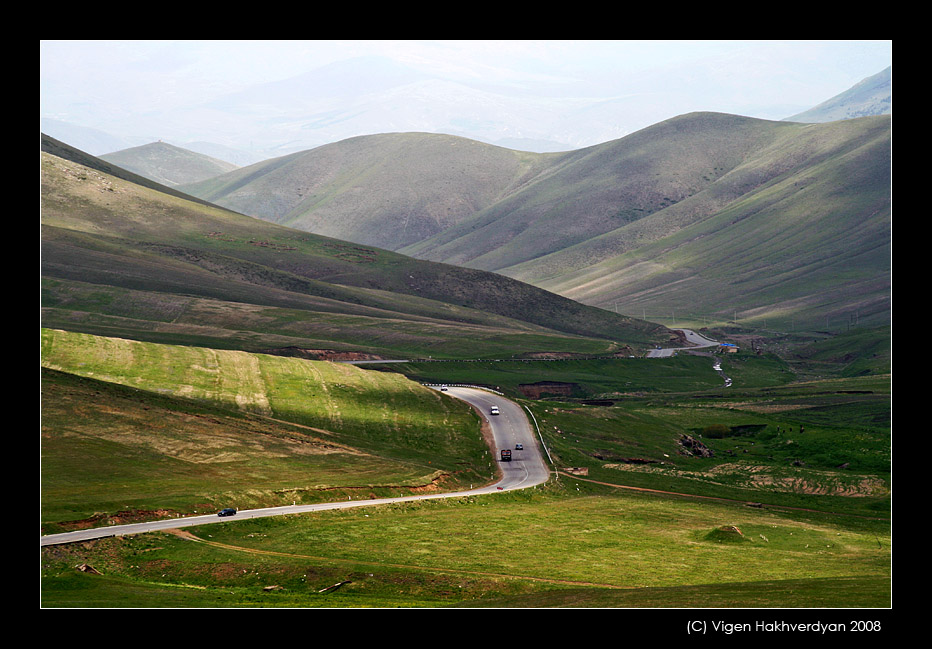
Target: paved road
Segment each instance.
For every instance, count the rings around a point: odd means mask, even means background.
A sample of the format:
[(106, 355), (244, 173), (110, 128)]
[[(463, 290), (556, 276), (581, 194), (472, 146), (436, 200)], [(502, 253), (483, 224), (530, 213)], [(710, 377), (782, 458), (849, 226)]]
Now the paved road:
[(716, 341), (710, 340), (691, 330), (685, 329), (674, 329), (684, 333), (690, 346), (677, 348), (667, 348), (650, 350), (647, 355), (650, 358), (668, 357), (673, 355), (675, 352), (683, 350), (691, 350), (704, 347), (710, 347), (720, 344)]
[[(521, 406), (501, 396), (486, 391), (473, 388), (450, 386), (447, 393), (475, 405), (490, 423), (495, 443), (494, 458), (498, 461), (501, 449), (512, 449), (512, 462), (498, 462), (504, 475), (500, 482), (486, 489), (486, 491), (521, 489), (545, 482), (550, 477), (550, 472), (543, 458), (540, 441)], [(498, 406), (500, 415), (489, 414), (493, 405)], [(523, 450), (513, 450), (518, 443), (523, 444)]]
[[(369, 506), (389, 503), (503, 492), (509, 490), (526, 488), (545, 482), (551, 474), (543, 459), (536, 435), (521, 406), (503, 397), (480, 389), (461, 387), (449, 387), (446, 393), (475, 405), (490, 422), (496, 446), (492, 451), (504, 477), (498, 482), (475, 489), (449, 493), (391, 498), (241, 510), (233, 517), (219, 517), (215, 514), (162, 520), (153, 522), (90, 529), (39, 537), (41, 546), (68, 543), (112, 536), (126, 535), (244, 519), (344, 508)], [(499, 452), (502, 448), (513, 448), (516, 443), (523, 443), (524, 451), (513, 451), (513, 462), (498, 462)], [(497, 405), (501, 414), (494, 416), (490, 414), (491, 405)]]

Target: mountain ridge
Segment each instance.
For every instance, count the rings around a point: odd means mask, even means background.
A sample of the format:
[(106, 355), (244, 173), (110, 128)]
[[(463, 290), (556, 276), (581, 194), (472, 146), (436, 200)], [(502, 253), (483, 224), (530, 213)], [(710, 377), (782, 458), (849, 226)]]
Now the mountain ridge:
[[(848, 155), (864, 137), (874, 137), (882, 159), (889, 159), (890, 118), (882, 116), (822, 124), (772, 121), (705, 111), (679, 116), (612, 142), (558, 154), (528, 154), (435, 134), (389, 134), (356, 138), (265, 163), (279, 175), (273, 180), (254, 166), (183, 189), (233, 209), (344, 239), (390, 248), (414, 257), (497, 272), (606, 308), (622, 303), (636, 310), (668, 310), (670, 299), (645, 303), (648, 292), (657, 301), (657, 290), (622, 289), (626, 282), (586, 281), (585, 290), (569, 281), (587, 267), (593, 270), (639, 247), (655, 245), (702, 220), (745, 204), (751, 210), (767, 188), (795, 174), (795, 187), (820, 186), (826, 206), (844, 196), (849, 203), (858, 203), (857, 165), (871, 169), (870, 191), (886, 194), (877, 209), (881, 220), (889, 218), (889, 167)], [(727, 300), (688, 300), (681, 307), (724, 317)], [(805, 286), (796, 286), (796, 294), (807, 303), (805, 319), (809, 327), (825, 317), (826, 306), (805, 298)], [(786, 209), (809, 199), (808, 209), (817, 209), (812, 189), (784, 197)], [(772, 288), (762, 291), (758, 307), (747, 306), (748, 315), (769, 300), (780, 301)], [(741, 279), (716, 280), (720, 292), (734, 292)], [(297, 191), (294, 181), (282, 182), (289, 174), (306, 182), (308, 197)], [(872, 235), (889, 240), (889, 229), (877, 223)], [(833, 157), (849, 166), (842, 173), (826, 163)], [(813, 174), (827, 174), (836, 188), (815, 181)], [(452, 201), (462, 208), (445, 221), (441, 218), (453, 212)], [(844, 232), (845, 224), (825, 222)], [(683, 269), (666, 276), (673, 282)], [(317, 174), (308, 181), (307, 168)]]
[(387, 355), (395, 354), (452, 355), (537, 351), (556, 345), (566, 351), (576, 347), (582, 353), (606, 352), (629, 345), (639, 349), (674, 336), (664, 328), (577, 303), (535, 287), (480, 271), (412, 259), (395, 253), (305, 233), (232, 212), (136, 176), (50, 139), (44, 141), (52, 153), (43, 152), (42, 223), (43, 318), (51, 325), (111, 335), (114, 330), (159, 341), (179, 339), (223, 347), (246, 347), (246, 351), (330, 348)]

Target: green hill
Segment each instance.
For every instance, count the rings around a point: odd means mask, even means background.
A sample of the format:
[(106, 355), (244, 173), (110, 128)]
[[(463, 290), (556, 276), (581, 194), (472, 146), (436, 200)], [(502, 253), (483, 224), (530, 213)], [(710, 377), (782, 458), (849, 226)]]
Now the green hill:
[(357, 137), (255, 164), (209, 180), (183, 185), (182, 190), (233, 210), (287, 226), (368, 245), (395, 250), (421, 241), (458, 224), (512, 192), (550, 166), (554, 156), (519, 152), (449, 135), (414, 133), (395, 133)]
[(558, 253), (502, 272), (590, 304), (608, 306), (619, 304), (623, 312), (699, 314), (714, 321), (771, 326), (787, 331), (803, 329), (842, 331), (850, 324), (877, 326), (889, 322), (892, 260), (890, 120), (886, 116), (818, 125), (772, 124), (771, 141), (716, 182), (709, 190), (685, 199), (638, 222)]
[(98, 334), (229, 349), (313, 355), (320, 349), (398, 357), (487, 357), (537, 351), (613, 352), (625, 348), (644, 349), (673, 335), (662, 327), (588, 307), (528, 285), (485, 272), (412, 259), (392, 252), (300, 232), (193, 200), (48, 139), (42, 159), (42, 237), (43, 321), (46, 326)]
[[(492, 358), (555, 351), (599, 353), (642, 349), (672, 336), (664, 327), (615, 315), (490, 272), (413, 259), (384, 249), (303, 232), (213, 206), (46, 139), (41, 160), (42, 218), (42, 532), (257, 506), (367, 498), (463, 487), (485, 480), (491, 468), (474, 411), (454, 399), (396, 374), (302, 359), (339, 353), (401, 357)], [(889, 378), (871, 374), (890, 360), (874, 339), (855, 331), (797, 349), (797, 361), (813, 368), (844, 365), (846, 378), (795, 384), (782, 361), (747, 350), (720, 358), (737, 385), (725, 392), (709, 358), (689, 355), (675, 359), (530, 362), (450, 363), (410, 364), (410, 376), (453, 365), (457, 375), (492, 382), (488, 375), (513, 372), (512, 391), (531, 378), (579, 381), (586, 391), (610, 392), (601, 403), (525, 400), (556, 467), (569, 471), (541, 488), (478, 497), (218, 523), (180, 535), (159, 532), (42, 549), (42, 598), (44, 607), (407, 607), (418, 606), (575, 607), (888, 607), (890, 599), (890, 481)], [(687, 452), (683, 436), (703, 435), (707, 454)]]
[(487, 449), (479, 432), (479, 419), (466, 404), (392, 373), (364, 371), (351, 365), (188, 346), (164, 345), (53, 330), (42, 330), (42, 487), (43, 523), (76, 525), (100, 513), (115, 517), (120, 510), (137, 512), (133, 516), (163, 517), (166, 509), (176, 512), (215, 511), (223, 506), (250, 507), (319, 502), (435, 490), (452, 490), (489, 479)]

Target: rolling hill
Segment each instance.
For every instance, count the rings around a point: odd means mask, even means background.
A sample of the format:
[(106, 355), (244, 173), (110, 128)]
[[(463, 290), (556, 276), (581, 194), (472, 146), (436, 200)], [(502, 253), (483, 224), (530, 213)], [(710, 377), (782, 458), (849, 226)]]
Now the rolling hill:
[(173, 186), (199, 180), (203, 180), (234, 171), (238, 166), (166, 143), (160, 141), (99, 156), (101, 159), (167, 186)]
[(394, 250), (412, 245), (455, 226), (493, 204), (548, 168), (555, 155), (522, 153), (454, 136), (419, 133), (395, 133), (357, 137), (295, 154), (258, 163), (215, 178), (182, 185), (182, 190), (233, 210), (296, 229)]
[(73, 527), (97, 521), (101, 512), (132, 510), (144, 518), (159, 518), (158, 511), (214, 511), (225, 506), (266, 506), (345, 499), (349, 496), (453, 489), (488, 478), (486, 452), (475, 413), (465, 404), (390, 372), (373, 372), (345, 364), (188, 346), (158, 344), (55, 330), (42, 331), (42, 393), (43, 525)]
[(879, 325), (889, 323), (891, 278), (891, 130), (889, 117), (872, 117), (814, 125), (769, 123), (755, 132), (767, 138), (710, 186), (633, 223), (544, 257), (501, 269), (503, 273), (590, 304), (608, 306), (619, 304), (624, 313), (697, 313), (719, 322), (737, 319), (746, 324), (775, 326), (786, 331), (802, 329), (843, 330), (850, 324)]
[(248, 167), (183, 189), (202, 198), (263, 219), (356, 242), (387, 247), (415, 257), (497, 272), (591, 304), (649, 317), (675, 310), (716, 320), (754, 319), (812, 328), (853, 317), (880, 322), (888, 318), (890, 254), (890, 116), (817, 124), (769, 121), (716, 113), (694, 113), (670, 119), (618, 140), (563, 154), (526, 154), (442, 135), (394, 134), (356, 138)]
[(583, 305), (531, 286), (487, 272), (414, 259), (396, 253), (301, 232), (223, 209), (144, 179), (47, 137), (42, 140), (42, 322), (47, 327), (118, 337), (228, 349), (321, 357), (337, 352), (389, 357), (490, 357), (540, 351), (569, 351), (599, 354), (643, 349), (675, 336), (666, 328)]

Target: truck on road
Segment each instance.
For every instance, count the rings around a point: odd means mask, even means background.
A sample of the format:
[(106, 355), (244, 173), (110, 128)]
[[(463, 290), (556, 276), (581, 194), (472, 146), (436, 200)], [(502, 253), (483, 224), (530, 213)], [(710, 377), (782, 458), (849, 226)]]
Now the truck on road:
[(511, 461), (512, 457), (512, 451), (509, 449), (504, 449), (502, 450), (501, 451), (501, 461)]

